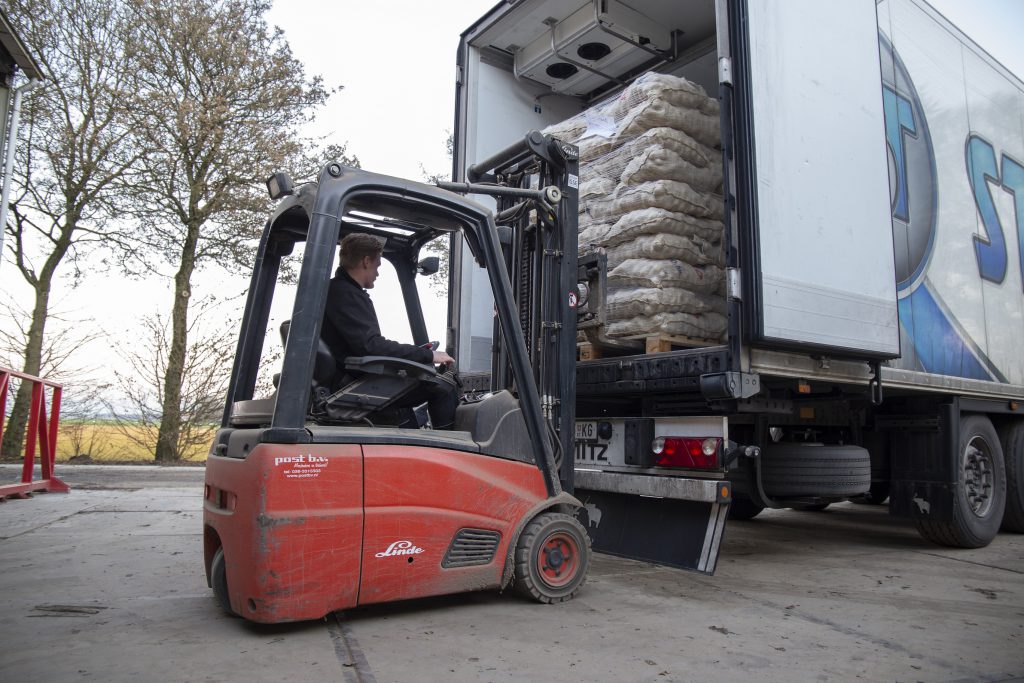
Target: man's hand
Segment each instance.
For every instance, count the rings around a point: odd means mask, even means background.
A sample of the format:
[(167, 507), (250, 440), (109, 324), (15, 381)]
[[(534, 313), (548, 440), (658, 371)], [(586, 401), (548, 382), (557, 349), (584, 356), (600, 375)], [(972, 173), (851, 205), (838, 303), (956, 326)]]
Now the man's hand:
[(446, 369), (453, 369), (455, 366), (455, 360), (445, 352), (435, 350), (433, 353), (433, 363), (436, 365), (442, 365), (447, 366)]

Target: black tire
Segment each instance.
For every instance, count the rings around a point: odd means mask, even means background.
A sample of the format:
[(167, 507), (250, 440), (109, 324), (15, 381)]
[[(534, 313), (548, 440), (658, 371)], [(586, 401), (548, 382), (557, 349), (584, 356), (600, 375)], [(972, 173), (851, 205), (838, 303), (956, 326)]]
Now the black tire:
[(731, 520), (749, 520), (754, 518), (764, 510), (764, 507), (747, 498), (733, 498), (729, 509), (728, 518)]
[(529, 522), (521, 534), (515, 550), (515, 589), (526, 597), (547, 604), (567, 601), (573, 597), (584, 583), (589, 566), (591, 550), (590, 540), (582, 524), (572, 516), (560, 513), (548, 512), (539, 515)]
[(881, 482), (872, 482), (868, 492), (861, 496), (851, 498), (851, 502), (864, 505), (882, 505), (888, 500), (890, 489), (890, 481), (883, 481)]
[(1018, 421), (1008, 424), (999, 430), (1000, 440), (1003, 451), (1007, 489), (1006, 502), (1001, 529), (1005, 531), (1024, 533), (1024, 422)]
[(790, 509), (801, 511), (819, 512), (823, 511), (829, 507), (830, 503), (820, 503), (818, 504), (798, 504), (790, 506)]
[(762, 471), (762, 484), (767, 495), (773, 498), (782, 497), (818, 496), (836, 498), (860, 495), (870, 490), (871, 470), (870, 455), (866, 449), (850, 445), (827, 445), (792, 443), (771, 444), (763, 451), (761, 463)]
[(941, 545), (965, 548), (977, 548), (987, 546), (998, 532), (1003, 516), (1006, 499), (1006, 476), (1002, 448), (997, 434), (989, 419), (981, 415), (972, 415), (961, 418), (959, 447), (957, 460), (959, 464), (954, 495), (952, 520), (946, 521), (931, 521), (924, 517), (915, 518), (917, 529), (924, 538)]
[(212, 559), (210, 572), (211, 576), (211, 584), (214, 594), (223, 610), (230, 616), (238, 616), (231, 607), (228, 589), (226, 570), (226, 566), (223, 547), (217, 549)]

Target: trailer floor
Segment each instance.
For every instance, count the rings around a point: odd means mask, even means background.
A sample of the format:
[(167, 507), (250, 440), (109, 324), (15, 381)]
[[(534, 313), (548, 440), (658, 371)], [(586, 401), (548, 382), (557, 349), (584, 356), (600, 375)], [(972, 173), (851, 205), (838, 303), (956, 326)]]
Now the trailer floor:
[[(59, 467), (58, 475), (71, 483), (73, 492), (0, 502), (0, 680), (59, 681), (647, 681), (1024, 681), (1024, 535), (1001, 534), (988, 548), (968, 551), (939, 548), (921, 540), (910, 525), (889, 518), (883, 509), (845, 504), (821, 512), (767, 511), (754, 520), (729, 524), (716, 576), (708, 577), (607, 556), (595, 556), (588, 582), (577, 599), (561, 606), (534, 605), (509, 594), (481, 593), (359, 608), (318, 622), (263, 627), (223, 615), (205, 583), (202, 565), (201, 468)], [(21, 468), (0, 466), (0, 481), (15, 481)]]

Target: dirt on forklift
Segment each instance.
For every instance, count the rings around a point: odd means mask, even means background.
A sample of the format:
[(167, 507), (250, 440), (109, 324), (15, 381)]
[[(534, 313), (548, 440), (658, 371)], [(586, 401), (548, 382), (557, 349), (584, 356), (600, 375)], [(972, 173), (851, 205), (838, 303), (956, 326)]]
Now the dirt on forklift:
[[(565, 294), (576, 285), (575, 263), (563, 268), (556, 260), (540, 274), (549, 281), (530, 304), (544, 320), (542, 337), (531, 339), (506, 266), (508, 245), (489, 209), (450, 191), (331, 163), (323, 168), (318, 181), (293, 189), (283, 173), (267, 181), (273, 197), (282, 200), (266, 226), (256, 258), (222, 422), (207, 462), (204, 509), (204, 553), (208, 582), (225, 610), (256, 622), (271, 623), (311, 619), (359, 605), (510, 586), (543, 603), (570, 599), (584, 582), (590, 559), (590, 540), (574, 514), (581, 504), (572, 494), (571, 442), (573, 427), (572, 397), (575, 353), (575, 316)], [(436, 368), (401, 359), (381, 357), (334, 358), (320, 335), (335, 253), (342, 237), (353, 232), (371, 234), (384, 242), (384, 255), (398, 274), (414, 344), (430, 343), (415, 284), (416, 275), (437, 270), (437, 259), (419, 261), (421, 247), (440, 236), (456, 232), (488, 274), (493, 296), (501, 366), (488, 391), (462, 397), (452, 431), (393, 427), (390, 408), (419, 383), (434, 381)], [(302, 244), (301, 266), (276, 391), (267, 399), (254, 396), (271, 304), (285, 257)], [(544, 231), (558, 231), (559, 213), (576, 210), (575, 199), (562, 208), (558, 190), (517, 190), (524, 206), (546, 216)], [(352, 379), (338, 390), (324, 383), (337, 367)]]

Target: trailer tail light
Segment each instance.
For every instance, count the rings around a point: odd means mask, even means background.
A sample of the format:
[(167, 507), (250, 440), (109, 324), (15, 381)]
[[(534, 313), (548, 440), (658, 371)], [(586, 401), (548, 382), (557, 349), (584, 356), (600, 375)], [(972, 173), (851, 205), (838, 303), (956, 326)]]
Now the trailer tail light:
[(651, 447), (655, 457), (655, 466), (701, 469), (717, 469), (719, 465), (719, 452), (722, 439), (713, 437), (709, 438), (677, 437), (658, 437), (653, 440)]

